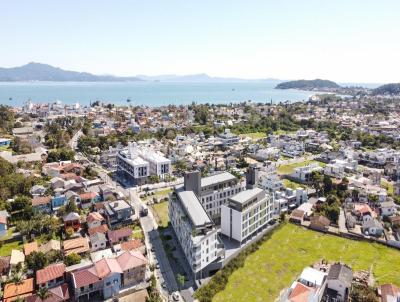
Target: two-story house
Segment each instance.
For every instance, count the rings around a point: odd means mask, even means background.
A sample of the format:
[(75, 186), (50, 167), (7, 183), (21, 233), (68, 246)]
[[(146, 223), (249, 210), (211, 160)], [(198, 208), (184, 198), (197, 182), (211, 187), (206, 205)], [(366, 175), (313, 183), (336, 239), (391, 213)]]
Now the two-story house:
[(133, 223), (132, 222), (132, 216), (134, 212), (133, 208), (124, 200), (118, 200), (116, 201), (112, 201), (106, 202), (104, 206), (106, 219), (107, 221), (108, 226), (112, 229), (117, 226), (125, 225)]
[(36, 284), (38, 287), (42, 287), (51, 288), (58, 286), (64, 283), (65, 279), (64, 275), (65, 273), (65, 267), (64, 263), (56, 263), (48, 266), (36, 272)]

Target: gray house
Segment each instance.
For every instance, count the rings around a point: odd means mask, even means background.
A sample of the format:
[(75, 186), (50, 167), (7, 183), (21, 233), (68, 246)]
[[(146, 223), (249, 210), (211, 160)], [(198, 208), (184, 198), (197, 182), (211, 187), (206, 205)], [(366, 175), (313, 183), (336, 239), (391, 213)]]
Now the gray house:
[(106, 218), (108, 226), (112, 229), (118, 226), (130, 224), (132, 223), (132, 215), (134, 214), (134, 210), (133, 209), (126, 201), (122, 200), (118, 200), (116, 201), (112, 201), (108, 202), (104, 205), (105, 213)]
[(362, 223), (362, 231), (365, 235), (377, 237), (381, 237), (382, 236), (384, 231), (383, 227), (381, 223), (375, 219), (370, 219), (372, 220), (367, 220)]

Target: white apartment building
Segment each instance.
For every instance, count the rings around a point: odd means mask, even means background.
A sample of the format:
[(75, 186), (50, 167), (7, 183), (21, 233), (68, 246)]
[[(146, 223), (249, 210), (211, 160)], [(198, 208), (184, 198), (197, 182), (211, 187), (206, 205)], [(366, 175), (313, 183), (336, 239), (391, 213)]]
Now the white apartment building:
[(226, 128), (223, 133), (218, 136), (224, 146), (231, 146), (236, 144), (239, 143), (239, 137), (231, 132), (230, 129)]
[(133, 144), (129, 144), (128, 149), (118, 152), (117, 157), (117, 171), (120, 172), (122, 171), (128, 174), (132, 179), (134, 184), (140, 185), (147, 183), (147, 178), (151, 175), (155, 175), (162, 179), (171, 172), (171, 161), (163, 156), (161, 152), (154, 151), (148, 148), (138, 146)]
[(202, 270), (217, 259), (224, 257), (224, 250), (223, 245), (219, 240), (216, 227), (202, 206), (196, 194), (192, 191), (186, 191), (181, 187), (176, 189), (170, 196), (169, 211), (169, 219), (188, 262), (196, 278), (203, 277)]
[(265, 191), (259, 188), (255, 188), (243, 191), (230, 198), (228, 204), (221, 206), (221, 233), (241, 243), (242, 243), (265, 227), (272, 218), (273, 210), (273, 203), (271, 195), (266, 193)]
[(260, 186), (265, 190), (272, 192), (278, 191), (284, 188), (283, 182), (280, 178), (276, 173), (266, 173), (268, 174), (263, 174), (260, 178)]
[(279, 215), (280, 213), (284, 213), (294, 209), (300, 205), (308, 201), (308, 197), (307, 193), (305, 189), (299, 187), (299, 188), (295, 189), (287, 188), (282, 191), (276, 191), (274, 197), (274, 214)]
[(132, 178), (134, 184), (138, 185), (145, 184), (150, 173), (150, 167), (149, 163), (138, 156), (130, 153), (130, 152), (125, 150), (118, 152), (117, 157), (117, 172), (124, 172)]
[(297, 179), (302, 182), (310, 182), (312, 177), (312, 173), (321, 171), (324, 169), (317, 163), (312, 163), (306, 166), (300, 167), (294, 169), (294, 173), (291, 176), (296, 179)]
[(245, 190), (246, 184), (244, 181), (239, 181), (235, 176), (228, 172), (224, 172), (207, 177), (201, 178), (200, 173), (201, 172), (195, 171), (186, 173), (184, 181), (185, 190), (193, 191), (198, 197), (204, 209), (216, 225), (220, 225), (221, 210), (221, 206), (227, 203), (228, 199), (241, 191)]

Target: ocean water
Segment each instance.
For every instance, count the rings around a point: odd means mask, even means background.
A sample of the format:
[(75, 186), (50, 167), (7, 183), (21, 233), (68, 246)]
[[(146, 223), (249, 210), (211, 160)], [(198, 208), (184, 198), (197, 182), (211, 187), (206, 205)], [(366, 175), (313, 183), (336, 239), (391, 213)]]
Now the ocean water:
[[(161, 106), (171, 104), (189, 104), (193, 102), (202, 103), (223, 103), (240, 102), (250, 100), (254, 102), (270, 102), (277, 103), (287, 101), (302, 101), (308, 99), (312, 92), (293, 90), (279, 90), (273, 88), (280, 82), (274, 81), (262, 81), (258, 82), (241, 82), (187, 83), (157, 82), (98, 82), (94, 83), (80, 82), (24, 82), (0, 83), (0, 103), (15, 106), (20, 106), (29, 99), (36, 103), (45, 103), (60, 100), (66, 104), (79, 103), (86, 106), (91, 102), (98, 100), (119, 105), (129, 104), (136, 105)], [(126, 101), (130, 99), (130, 104)]]

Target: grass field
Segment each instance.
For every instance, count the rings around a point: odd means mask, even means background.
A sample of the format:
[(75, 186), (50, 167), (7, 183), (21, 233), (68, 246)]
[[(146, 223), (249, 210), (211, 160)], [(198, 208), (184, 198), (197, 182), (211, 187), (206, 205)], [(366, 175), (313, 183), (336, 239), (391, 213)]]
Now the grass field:
[(291, 164), (281, 165), (277, 168), (277, 172), (280, 174), (289, 174), (293, 173), (295, 168), (300, 167), (306, 166), (312, 163), (317, 163), (321, 166), (323, 166), (326, 164), (312, 160), (305, 160), (305, 161), (293, 163)]
[(387, 188), (387, 191), (388, 195), (393, 196), (394, 192), (393, 183), (386, 181), (388, 180), (382, 179), (381, 182), (381, 186), (385, 188), (386, 190)]
[(156, 219), (159, 226), (163, 227), (167, 227), (168, 225), (169, 220), (168, 213), (168, 202), (160, 202), (162, 203), (155, 204), (151, 206), (152, 209)]
[(156, 190), (154, 195), (151, 195), (141, 198), (145, 201), (150, 200), (155, 197), (155, 198), (159, 199), (160, 198), (167, 197), (168, 195), (172, 190), (171, 188), (164, 188), (166, 189), (162, 189), (157, 191)]
[(254, 132), (252, 133), (246, 133), (241, 135), (241, 136), (246, 137), (246, 136), (252, 138), (250, 139), (257, 140), (263, 138), (265, 138), (267, 136), (265, 132)]
[(282, 289), (289, 287), (305, 267), (325, 258), (328, 262), (341, 261), (349, 265), (355, 270), (369, 270), (371, 266), (377, 282), (381, 284), (390, 282), (400, 286), (400, 251), (377, 244), (346, 239), (311, 231), (291, 224), (286, 224), (272, 234), (271, 238), (264, 242), (258, 251), (248, 256), (243, 267), (235, 271), (229, 278), (226, 288), (215, 296), (213, 301), (217, 302), (228, 301), (251, 301), (263, 302), (274, 301), (279, 295)]
[(300, 187), (301, 188), (305, 188), (308, 187), (303, 184), (300, 184), (293, 181), (287, 179), (283, 179), (283, 183), (286, 188), (296, 189)]

